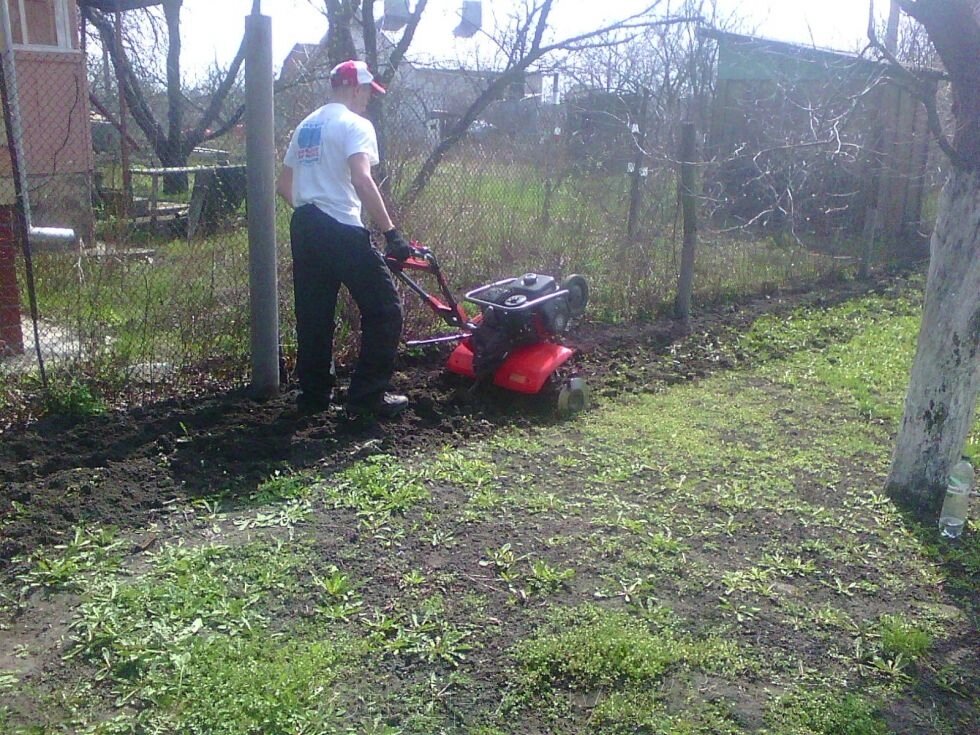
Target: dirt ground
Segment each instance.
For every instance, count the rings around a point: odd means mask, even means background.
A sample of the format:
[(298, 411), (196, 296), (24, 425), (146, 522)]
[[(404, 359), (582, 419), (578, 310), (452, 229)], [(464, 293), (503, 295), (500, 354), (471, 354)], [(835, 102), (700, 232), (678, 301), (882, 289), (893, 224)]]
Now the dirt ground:
[[(382, 452), (405, 457), (490, 435), (506, 426), (545, 426), (556, 421), (552, 404), (493, 389), (470, 390), (470, 383), (446, 373), (445, 350), (402, 357), (394, 383), (411, 397), (411, 409), (392, 423), (351, 423), (339, 410), (304, 416), (295, 409), (296, 386), (291, 384), (275, 399), (257, 403), (242, 388), (157, 403), (78, 421), (50, 418), (0, 433), (0, 578), (7, 582), (26, 569), (25, 555), (40, 546), (62, 542), (81, 522), (139, 530), (158, 520), (163, 529), (186, 501), (222, 495), (221, 509), (234, 513), (236, 496), (244, 501), (276, 470), (336, 471), (363, 457)], [(337, 510), (313, 520), (315, 573), (325, 577), (333, 560), (342, 558), (352, 578), (377, 580), (363, 589), (365, 609), (388, 609), (401, 594), (399, 581), (407, 570), (423, 569), (429, 577), (446, 579), (447, 617), (466, 619), (467, 590), (475, 584), (488, 596), (490, 616), (479, 617), (488, 631), (466, 665), (481, 674), (479, 682), (452, 700), (462, 722), (472, 713), (490, 712), (507, 676), (499, 664), (515, 643), (531, 635), (536, 619), (514, 604), (492, 576), (473, 576), (485, 566), (484, 553), (509, 537), (526, 540), (522, 550), (560, 569), (565, 558), (591, 558), (574, 517), (552, 516), (493, 517), (476, 524), (460, 523), (458, 493), (437, 483), (424, 512), (441, 521), (439, 529), (456, 535), (453, 551), (421, 538), (405, 537), (398, 554), (380, 559), (371, 543), (358, 544), (359, 525), (353, 511)], [(586, 379), (596, 403), (706, 376), (752, 360), (731, 345), (761, 316), (787, 314), (800, 306), (835, 304), (867, 294), (904, 289), (908, 274), (893, 274), (870, 280), (823, 283), (806, 290), (781, 292), (704, 312), (692, 320), (688, 333), (667, 319), (646, 324), (608, 325), (585, 321), (566, 341), (580, 350), (575, 367)], [(974, 625), (963, 624), (934, 651), (935, 661), (958, 662), (964, 695), (953, 700), (924, 666), (913, 692), (892, 702), (885, 713), (893, 732), (919, 732), (933, 702), (943, 702), (950, 722), (975, 723), (977, 688)], [(60, 669), (63, 652), (58, 644), (73, 599), (37, 595), (5, 634), (10, 652), (30, 647), (34, 657), (15, 660), (0, 650), (0, 670), (18, 670), (26, 683)], [(848, 632), (833, 641), (791, 627), (778, 607), (766, 605), (740, 632), (747, 646), (759, 638), (788, 659), (800, 652), (816, 659), (851, 645)], [(707, 677), (694, 683), (701, 698), (730, 701), (740, 726), (748, 732), (762, 727), (769, 680), (743, 678), (737, 692), (728, 681)], [(680, 616), (709, 628), (722, 624), (713, 588), (694, 593), (682, 575), (663, 574), (656, 592)], [(383, 674), (396, 702), (426, 675), (427, 669), (386, 660)], [(603, 582), (584, 570), (547, 600), (557, 607), (593, 597)], [(746, 521), (753, 528), (798, 543), (801, 531), (783, 516), (762, 511)], [(699, 557), (698, 549), (688, 551), (688, 563), (740, 568), (740, 544)], [(834, 602), (834, 591), (795, 579), (781, 583), (779, 593), (792, 600), (805, 594)], [(873, 619), (906, 603), (885, 597), (856, 600), (855, 618)], [(47, 701), (31, 697), (27, 687), (14, 708), (23, 722), (45, 722)], [(976, 616), (975, 588), (954, 590), (949, 585), (949, 599)], [(819, 483), (799, 489), (843, 513), (842, 496), (829, 496)], [(866, 467), (855, 465), (847, 470), (848, 487), (865, 487), (875, 479)], [(799, 432), (801, 416), (792, 412), (791, 388), (784, 388), (786, 431)], [(155, 531), (131, 534), (134, 560), (155, 542)], [(914, 579), (903, 592), (916, 600), (931, 599), (927, 581)], [(574, 423), (555, 425), (554, 452), (568, 452), (561, 438), (575, 434)], [(290, 602), (293, 612), (315, 608), (315, 590)], [(220, 533), (225, 543), (244, 533), (226, 518)], [(844, 583), (860, 583), (864, 568), (839, 570)], [(618, 491), (619, 502), (642, 501), (628, 486)], [(689, 690), (679, 681), (664, 685), (682, 699)], [(568, 537), (569, 545), (556, 550), (542, 539)], [(545, 732), (547, 723), (530, 723), (526, 732)], [(506, 474), (520, 475), (531, 468), (515, 465)], [(950, 580), (966, 578), (962, 570), (950, 569)], [(574, 705), (586, 712), (596, 703), (585, 701)], [(187, 533), (208, 533), (210, 522)], [(760, 537), (749, 534), (743, 544), (757, 544)], [(419, 508), (405, 522), (421, 521)], [(575, 485), (574, 467), (567, 480)]]
[[(244, 389), (230, 389), (207, 396), (166, 401), (76, 421), (54, 416), (0, 433), (0, 520), (6, 520), (0, 543), (0, 570), (10, 571), (13, 560), (41, 545), (55, 543), (80, 522), (128, 528), (141, 528), (176, 503), (242, 488), (245, 493), (277, 469), (338, 468), (370, 453), (383, 452), (398, 455), (459, 443), (504, 425), (554, 421), (552, 406), (492, 388), (473, 392), (467, 382), (447, 374), (443, 367), (446, 350), (402, 358), (394, 383), (411, 398), (411, 409), (394, 421), (370, 425), (351, 423), (339, 410), (306, 416), (295, 410), (296, 385), (288, 385), (277, 398), (263, 402), (252, 400)], [(714, 347), (722, 337), (745, 330), (759, 315), (786, 312), (807, 303), (833, 303), (893, 287), (895, 275), (868, 281), (835, 281), (792, 292), (780, 292), (699, 314), (692, 319), (689, 339), (669, 318), (641, 325), (607, 325), (584, 321), (565, 342), (579, 350), (575, 368), (587, 379), (594, 402), (703, 376), (732, 365), (731, 357), (720, 357)]]

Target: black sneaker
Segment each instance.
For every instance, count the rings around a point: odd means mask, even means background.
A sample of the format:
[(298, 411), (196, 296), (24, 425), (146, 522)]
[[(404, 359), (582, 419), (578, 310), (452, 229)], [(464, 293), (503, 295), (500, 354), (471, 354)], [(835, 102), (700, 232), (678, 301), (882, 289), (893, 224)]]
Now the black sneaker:
[(304, 392), (297, 395), (296, 403), (298, 411), (305, 414), (311, 414), (320, 413), (328, 410), (330, 406), (330, 398), (329, 394), (325, 396), (321, 394)]
[(407, 396), (391, 393), (387, 393), (368, 403), (348, 403), (347, 412), (352, 418), (371, 417), (386, 419), (395, 417), (407, 408), (409, 402)]

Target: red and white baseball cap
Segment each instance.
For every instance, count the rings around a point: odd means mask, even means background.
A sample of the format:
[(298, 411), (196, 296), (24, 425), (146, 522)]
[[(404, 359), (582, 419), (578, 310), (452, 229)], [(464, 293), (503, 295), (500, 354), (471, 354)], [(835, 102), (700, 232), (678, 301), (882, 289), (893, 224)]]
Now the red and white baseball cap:
[(331, 86), (335, 88), (340, 87), (355, 87), (361, 85), (370, 84), (374, 92), (385, 95), (385, 88), (375, 81), (365, 62), (358, 60), (347, 60), (334, 67), (330, 73)]

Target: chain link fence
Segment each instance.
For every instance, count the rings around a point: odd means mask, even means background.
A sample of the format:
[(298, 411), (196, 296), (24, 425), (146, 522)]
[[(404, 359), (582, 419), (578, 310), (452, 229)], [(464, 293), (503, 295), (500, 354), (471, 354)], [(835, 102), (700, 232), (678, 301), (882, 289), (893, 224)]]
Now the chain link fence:
[[(241, 384), (247, 379), (249, 339), (248, 250), (245, 191), (245, 132), (242, 124), (189, 155), (185, 165), (164, 167), (108, 85), (91, 96), (78, 34), (66, 34), (67, 49), (43, 51), (15, 41), (15, 53), (5, 55), (5, 118), (17, 120), (3, 163), (0, 248), (0, 413), (11, 409), (44, 369), (55, 385), (82, 385), (117, 403)], [(447, 69), (399, 73), (384, 103), (380, 129), (383, 152), (382, 187), (405, 234), (433, 248), (457, 291), (531, 270), (554, 275), (585, 274), (592, 288), (590, 318), (598, 320), (650, 319), (670, 312), (681, 260), (681, 224), (677, 193), (677, 150), (680, 122), (693, 116), (705, 137), (712, 127), (710, 99), (687, 101), (683, 108), (662, 110), (646, 95), (561, 89), (550, 75), (531, 76), (483, 112), (428, 177), (426, 163), (487, 75)], [(704, 193), (694, 297), (695, 308), (855, 270), (868, 244), (853, 228), (772, 227), (749, 216), (731, 217), (743, 205), (759, 209), (730, 186), (737, 157), (706, 142), (700, 183)], [(277, 82), (276, 131), (279, 162), (294, 127), (326, 98), (323, 75), (311, 74)], [(287, 206), (278, 201), (279, 296), (284, 364), (290, 366), (294, 345)], [(19, 236), (12, 160), (19, 157), (33, 227), (71, 229), (73, 240)], [(340, 307), (337, 352), (341, 363), (356, 349), (356, 310), (347, 300)], [(408, 294), (406, 337), (420, 337), (439, 329), (429, 313)], [(801, 212), (832, 205), (811, 202)]]

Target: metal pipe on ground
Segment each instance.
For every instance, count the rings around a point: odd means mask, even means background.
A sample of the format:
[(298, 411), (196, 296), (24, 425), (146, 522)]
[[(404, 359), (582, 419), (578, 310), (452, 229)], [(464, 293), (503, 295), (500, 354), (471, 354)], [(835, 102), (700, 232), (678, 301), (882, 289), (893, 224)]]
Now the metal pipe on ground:
[(68, 228), (42, 227), (29, 226), (28, 235), (31, 244), (35, 243), (41, 245), (61, 247), (73, 247), (78, 244), (78, 240), (75, 230)]

